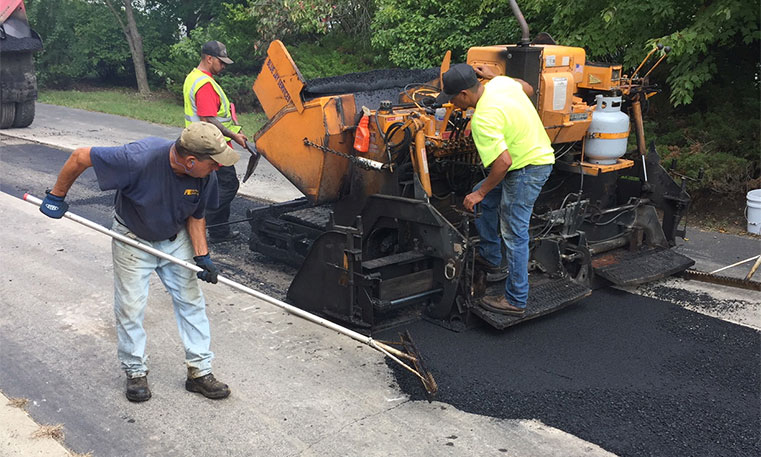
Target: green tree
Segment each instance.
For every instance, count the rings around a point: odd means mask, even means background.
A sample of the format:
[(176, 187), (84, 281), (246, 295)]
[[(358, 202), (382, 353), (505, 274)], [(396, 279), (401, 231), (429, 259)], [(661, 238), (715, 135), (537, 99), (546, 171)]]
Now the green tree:
[(180, 36), (187, 36), (198, 27), (205, 28), (225, 15), (227, 9), (231, 6), (240, 6), (248, 4), (248, 0), (226, 0), (222, 2), (218, 0), (144, 0), (145, 10), (150, 12), (150, 15), (163, 18), (165, 24), (176, 24)]
[(78, 0), (38, 0), (25, 2), (32, 27), (41, 35), (44, 45), (43, 51), (36, 56), (40, 84), (44, 86), (59, 87), (68, 87), (76, 82), (86, 80), (97, 80), (110, 83), (123, 84), (132, 73), (125, 68), (125, 63), (129, 63), (130, 53), (121, 31), (105, 5), (88, 3)]
[(446, 51), (452, 50), (454, 60), (463, 61), (468, 48), (473, 46), (514, 42), (520, 33), (517, 23), (509, 9), (505, 9), (494, 2), (483, 0), (466, 0), (455, 2), (444, 0), (377, 0), (377, 10), (372, 25), (372, 45), (385, 56), (393, 65), (409, 68), (423, 68), (439, 65)]

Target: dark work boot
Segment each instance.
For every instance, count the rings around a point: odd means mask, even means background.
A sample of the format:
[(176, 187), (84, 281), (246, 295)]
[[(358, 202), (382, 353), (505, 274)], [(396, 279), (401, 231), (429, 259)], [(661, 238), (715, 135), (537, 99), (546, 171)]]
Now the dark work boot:
[(129, 378), (127, 379), (126, 388), (126, 395), (127, 399), (133, 402), (141, 402), (146, 401), (151, 398), (151, 394), (147, 380), (147, 376), (139, 376), (141, 377)]
[(507, 266), (499, 266), (492, 264), (481, 256), (478, 252), (475, 255), (475, 259), (476, 267), (486, 272), (486, 278), (487, 282), (497, 282), (502, 281), (506, 279), (508, 275), (508, 270)]
[(230, 394), (230, 389), (227, 385), (215, 379), (214, 374), (208, 373), (210, 374), (195, 378), (188, 377), (185, 384), (186, 390), (191, 392), (200, 393), (206, 397), (212, 399), (222, 399), (228, 397)]

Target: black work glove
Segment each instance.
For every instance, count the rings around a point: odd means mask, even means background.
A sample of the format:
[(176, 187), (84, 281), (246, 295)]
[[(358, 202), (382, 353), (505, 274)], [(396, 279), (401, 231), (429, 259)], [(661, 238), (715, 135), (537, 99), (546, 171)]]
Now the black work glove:
[(218, 269), (211, 260), (209, 254), (200, 256), (196, 256), (192, 259), (197, 263), (195, 264), (204, 270), (197, 272), (197, 277), (202, 280), (210, 283), (215, 284), (218, 282), (217, 275), (218, 277)]
[(40, 209), (41, 212), (49, 217), (56, 219), (60, 219), (68, 209), (69, 205), (64, 200), (65, 196), (61, 197), (51, 194), (49, 190), (45, 190), (46, 196), (43, 200)]

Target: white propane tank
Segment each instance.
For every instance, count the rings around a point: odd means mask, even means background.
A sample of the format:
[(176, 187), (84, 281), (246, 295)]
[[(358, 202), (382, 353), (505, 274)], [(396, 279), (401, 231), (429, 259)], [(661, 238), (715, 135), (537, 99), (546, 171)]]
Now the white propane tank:
[(608, 165), (617, 163), (617, 159), (623, 156), (626, 152), (629, 129), (629, 116), (621, 111), (621, 105), (622, 97), (607, 97), (597, 94), (596, 99), (596, 109), (592, 112), (593, 117), (589, 126), (585, 149), (585, 160), (592, 163)]

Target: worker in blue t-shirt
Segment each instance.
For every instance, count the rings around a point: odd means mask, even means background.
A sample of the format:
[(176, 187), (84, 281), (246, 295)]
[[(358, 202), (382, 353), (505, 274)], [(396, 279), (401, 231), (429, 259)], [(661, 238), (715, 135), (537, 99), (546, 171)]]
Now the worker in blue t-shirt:
[(76, 149), (64, 165), (53, 188), (49, 190), (40, 208), (43, 213), (53, 218), (61, 218), (68, 208), (65, 197), (74, 182), (86, 169), (93, 167), (101, 190), (116, 190), (115, 215), (112, 230), (182, 260), (195, 262), (203, 270), (194, 275), (192, 271), (114, 239), (112, 245), (115, 292), (114, 304), (118, 345), (118, 357), (127, 376), (126, 397), (133, 402), (147, 401), (151, 396), (147, 381), (146, 333), (142, 325), (151, 273), (156, 272), (171, 295), (185, 351), (188, 371), (186, 389), (214, 399), (226, 398), (230, 392), (229, 386), (215, 379), (211, 368), (210, 333), (205, 301), (196, 278), (216, 284), (218, 271), (210, 258), (207, 243), (204, 210), (218, 206), (216, 170), (236, 163), (240, 155), (228, 146), (218, 128), (209, 123), (199, 122), (186, 127), (176, 141), (148, 138), (117, 147), (86, 147)]

